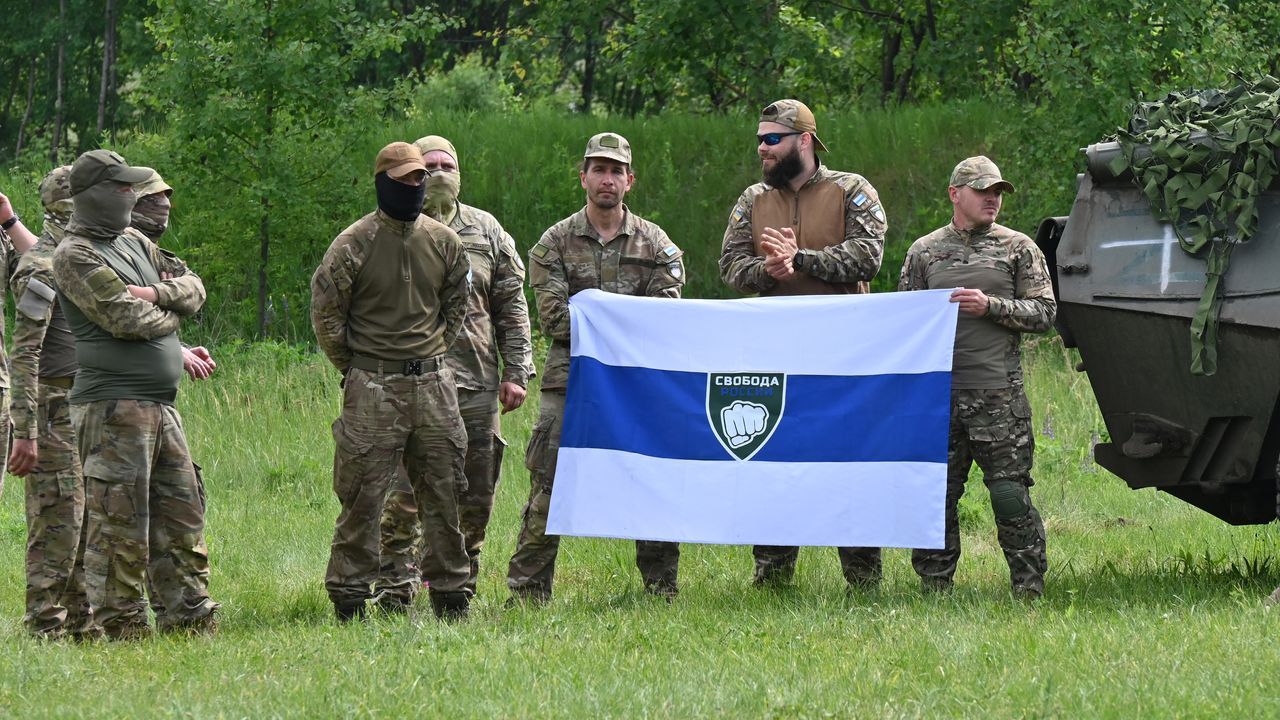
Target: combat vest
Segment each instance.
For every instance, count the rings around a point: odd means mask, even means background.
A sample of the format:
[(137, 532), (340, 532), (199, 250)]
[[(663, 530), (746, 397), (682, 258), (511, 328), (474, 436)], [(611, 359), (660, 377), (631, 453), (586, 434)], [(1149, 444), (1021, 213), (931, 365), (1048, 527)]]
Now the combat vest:
[[(808, 181), (797, 193), (787, 188), (772, 188), (754, 197), (751, 211), (752, 233), (756, 256), (766, 256), (761, 244), (763, 230), (768, 227), (778, 228), (789, 227), (795, 232), (797, 245), (800, 249), (820, 251), (843, 242), (845, 238), (846, 190), (837, 183), (823, 178)], [(778, 281), (777, 286), (759, 294), (763, 296), (777, 296), (823, 294), (858, 294), (870, 292), (870, 284), (864, 281), (853, 283), (830, 283), (798, 270), (792, 276)]]

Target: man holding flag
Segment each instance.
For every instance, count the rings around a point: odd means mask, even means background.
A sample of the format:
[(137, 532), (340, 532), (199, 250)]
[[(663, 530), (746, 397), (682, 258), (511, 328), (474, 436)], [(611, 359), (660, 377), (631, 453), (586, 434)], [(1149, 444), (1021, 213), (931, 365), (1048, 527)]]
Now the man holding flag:
[[(541, 328), (552, 341), (542, 375), (540, 416), (526, 451), (526, 464), (531, 474), (531, 489), (515, 551), (509, 563), (508, 584), (515, 600), (550, 601), (560, 536), (546, 534), (564, 411), (570, 359), (570, 328), (569, 297), (584, 289), (596, 289), (624, 295), (678, 298), (685, 279), (681, 253), (661, 228), (632, 214), (622, 201), (634, 182), (630, 144), (621, 135), (606, 132), (592, 136), (587, 145), (579, 177), (587, 199), (586, 207), (549, 228), (530, 252), (529, 275), (538, 308)], [(646, 591), (670, 599), (677, 594), (678, 543), (637, 540), (637, 563)]]
[(1051, 329), (1057, 309), (1044, 256), (1027, 236), (995, 223), (1002, 204), (1002, 193), (1014, 189), (991, 160), (977, 155), (957, 164), (948, 185), (954, 214), (951, 223), (915, 241), (908, 252), (899, 281), (899, 290), (956, 288), (950, 299), (960, 306), (953, 361), (944, 550), (915, 549), (911, 560), (925, 591), (950, 590), (961, 550), (956, 510), (972, 464), (977, 461), (988, 489), (997, 527), (997, 538), (1009, 565), (1014, 595), (1033, 599), (1042, 595), (1046, 563), (1044, 525), (1029, 496), (1034, 446), (1031, 424), (1031, 409), (1023, 389), (1020, 348), (1022, 333), (1041, 333)]

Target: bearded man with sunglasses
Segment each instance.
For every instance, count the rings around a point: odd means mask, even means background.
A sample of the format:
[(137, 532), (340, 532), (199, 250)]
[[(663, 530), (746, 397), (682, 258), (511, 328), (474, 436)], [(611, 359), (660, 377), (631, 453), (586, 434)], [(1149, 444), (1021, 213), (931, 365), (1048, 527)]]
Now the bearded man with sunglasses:
[[(887, 220), (875, 188), (861, 175), (829, 170), (818, 159), (817, 152), (828, 150), (817, 134), (815, 116), (800, 100), (783, 99), (766, 106), (760, 115), (757, 138), (764, 182), (747, 187), (734, 205), (723, 240), (720, 270), (722, 281), (741, 293), (767, 296), (866, 293), (881, 264)], [(756, 586), (788, 584), (794, 573), (799, 548), (784, 546), (754, 546)], [(871, 588), (878, 585), (882, 573), (879, 548), (838, 548), (842, 571), (851, 587)]]

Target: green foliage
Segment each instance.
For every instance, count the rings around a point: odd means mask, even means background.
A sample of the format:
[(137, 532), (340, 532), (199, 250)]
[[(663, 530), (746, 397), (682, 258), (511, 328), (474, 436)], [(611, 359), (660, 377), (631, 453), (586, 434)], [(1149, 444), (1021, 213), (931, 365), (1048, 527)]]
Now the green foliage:
[[(399, 47), (406, 38), (424, 31), (423, 14), (382, 21), (360, 21), (350, 1), (245, 0), (209, 4), (200, 0), (160, 0), (148, 27), (164, 51), (164, 63), (155, 66), (146, 84), (151, 104), (167, 116), (165, 173), (178, 176), (177, 195), (194, 186), (217, 187), (216, 202), (196, 202), (187, 221), (201, 228), (198, 244), (181, 246), (214, 283), (226, 288), (240, 315), (256, 307), (255, 334), (292, 337), (309, 298), (287, 279), (308, 262), (327, 233), (314, 232), (314, 221), (347, 192), (336, 177), (333, 159), (343, 154), (367, 118), (379, 115), (378, 97), (348, 87), (362, 60)], [(256, 266), (256, 278), (244, 271)]]
[(518, 109), (519, 103), (513, 88), (497, 70), (482, 64), (478, 55), (471, 55), (446, 72), (432, 75), (416, 87), (413, 93), (412, 104), (408, 116), (415, 119), (436, 111), (484, 113), (500, 113)]

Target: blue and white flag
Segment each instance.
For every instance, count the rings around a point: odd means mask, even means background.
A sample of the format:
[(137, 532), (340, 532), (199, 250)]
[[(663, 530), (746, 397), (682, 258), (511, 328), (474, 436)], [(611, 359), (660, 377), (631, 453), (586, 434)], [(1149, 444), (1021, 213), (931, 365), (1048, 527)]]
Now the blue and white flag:
[(942, 548), (952, 355), (958, 309), (945, 290), (877, 294), (721, 300), (679, 300), (625, 296), (587, 289), (571, 298), (571, 362), (565, 412), (548, 532), (554, 534), (705, 543)]

